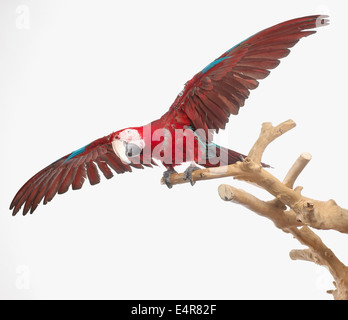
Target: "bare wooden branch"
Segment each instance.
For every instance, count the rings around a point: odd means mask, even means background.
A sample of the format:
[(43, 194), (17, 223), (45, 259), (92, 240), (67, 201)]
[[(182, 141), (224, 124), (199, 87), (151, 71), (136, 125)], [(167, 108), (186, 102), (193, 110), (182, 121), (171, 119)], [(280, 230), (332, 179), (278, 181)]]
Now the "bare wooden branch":
[(302, 153), (301, 155), (296, 161), (290, 169), (283, 181), (283, 184), (292, 189), (297, 178), (312, 158), (312, 156), (308, 153)]
[[(292, 120), (288, 120), (275, 127), (268, 123), (263, 124), (259, 138), (252, 148), (247, 158), (242, 162), (238, 162), (232, 165), (198, 170), (193, 172), (192, 176), (194, 181), (208, 180), (232, 176), (237, 179), (255, 184), (269, 192), (277, 199), (296, 213), (296, 219), (314, 228), (323, 230), (332, 229), (348, 234), (348, 210), (341, 208), (334, 200), (322, 201), (313, 199), (306, 197), (301, 194), (301, 187), (293, 190), (292, 186), (300, 173), (310, 160), (311, 156), (305, 153), (300, 156), (288, 173), (283, 183), (262, 167), (261, 162), (262, 154), (267, 146), (278, 137), (296, 126)], [(172, 174), (169, 181), (172, 185), (186, 183), (189, 181), (183, 179), (184, 173)], [(257, 163), (253, 159), (258, 161)]]
[(256, 163), (261, 163), (261, 159), (264, 152), (267, 146), (273, 141), (296, 126), (296, 123), (291, 119), (282, 123), (275, 127), (274, 128), (270, 122), (263, 123), (260, 136), (251, 149), (248, 155), (249, 158)]
[(343, 264), (335, 255), (309, 227), (305, 226), (300, 229), (296, 228), (291, 228), (290, 231), (294, 236), (298, 240), (304, 245), (308, 246), (310, 249), (302, 250), (293, 250), (289, 253), (292, 260), (301, 260), (313, 262), (319, 265), (327, 267), (334, 279), (334, 282), (336, 289), (327, 291), (328, 293), (333, 294), (335, 300), (348, 300), (348, 267)]
[(230, 201), (242, 205), (261, 216), (265, 217), (271, 220), (275, 225), (277, 227), (283, 230), (302, 225), (303, 224), (296, 220), (296, 214), (292, 211), (286, 211), (286, 206), (280, 202), (276, 203), (272, 201), (263, 201), (243, 190), (235, 188), (232, 186), (223, 184), (218, 187), (218, 192), (221, 199), (225, 201)]
[[(261, 161), (262, 155), (267, 146), (278, 137), (290, 130), (296, 126), (295, 122), (292, 120), (288, 120), (275, 127), (273, 127), (271, 123), (267, 122), (262, 124), (261, 134), (259, 138), (252, 148), (244, 162), (249, 162), (249, 166), (256, 166), (257, 169), (261, 169)], [(223, 166), (197, 170), (192, 173), (192, 177), (194, 181), (208, 180), (232, 176), (238, 178), (238, 174), (239, 176), (243, 170), (243, 166), (241, 166), (242, 162), (238, 162), (234, 164), (227, 166)], [(182, 184), (190, 182), (183, 179), (185, 173), (179, 173), (177, 174), (172, 174), (169, 181), (171, 185)], [(163, 177), (160, 184), (165, 185)], [(252, 161), (250, 162), (250, 158)]]
[[(192, 177), (194, 181), (209, 180), (219, 178), (228, 177), (236, 175), (239, 171), (239, 170), (236, 165), (239, 163), (236, 163), (235, 165), (216, 167), (204, 169), (200, 169), (192, 172)], [(189, 180), (185, 180), (183, 179), (184, 175), (184, 173), (178, 173), (176, 174), (172, 174), (170, 177), (170, 183), (173, 185), (189, 183)], [(163, 178), (161, 180), (161, 184), (163, 185), (165, 184)]]
[[(295, 181), (311, 159), (311, 155), (305, 152), (301, 155), (290, 169), (282, 182), (275, 177), (262, 167), (261, 163), (262, 155), (269, 144), (284, 133), (296, 126), (291, 119), (275, 127), (268, 123), (264, 123), (259, 137), (244, 161), (228, 166), (197, 170), (193, 172), (192, 176), (195, 181), (207, 180), (231, 176), (240, 180), (255, 184), (266, 190), (276, 198), (270, 201), (263, 201), (243, 190), (224, 184), (220, 185), (218, 189), (221, 199), (242, 205), (254, 212), (273, 221), (276, 226), (285, 232), (290, 233), (302, 244), (308, 247), (308, 249), (290, 251), (290, 257), (294, 260), (303, 260), (317, 263), (328, 268), (334, 279), (335, 289), (327, 291), (337, 299), (348, 300), (348, 269), (309, 227), (325, 230), (332, 229), (348, 234), (348, 210), (340, 207), (334, 200), (323, 201), (311, 199), (302, 195), (303, 188), (299, 186), (293, 189)], [(173, 174), (169, 180), (172, 185), (189, 182), (183, 179), (183, 174)]]

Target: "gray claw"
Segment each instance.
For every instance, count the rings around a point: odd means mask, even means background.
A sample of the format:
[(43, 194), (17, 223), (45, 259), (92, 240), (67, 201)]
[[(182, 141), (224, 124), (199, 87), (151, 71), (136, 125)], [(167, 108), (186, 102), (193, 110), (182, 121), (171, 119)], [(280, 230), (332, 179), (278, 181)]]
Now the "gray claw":
[(184, 172), (183, 180), (189, 180), (191, 185), (193, 186), (195, 183), (194, 179), (193, 181), (192, 172), (193, 172), (200, 169), (200, 168), (194, 165), (190, 165)]
[(173, 169), (169, 169), (163, 173), (163, 178), (166, 185), (170, 190), (173, 186), (170, 182), (170, 176), (174, 173), (178, 173)]

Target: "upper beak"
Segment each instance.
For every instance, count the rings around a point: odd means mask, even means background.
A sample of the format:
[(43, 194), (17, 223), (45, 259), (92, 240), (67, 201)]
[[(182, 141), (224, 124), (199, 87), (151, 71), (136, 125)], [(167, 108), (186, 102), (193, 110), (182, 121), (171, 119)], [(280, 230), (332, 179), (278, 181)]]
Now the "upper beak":
[(141, 154), (142, 148), (136, 144), (132, 143), (127, 143), (126, 146), (126, 156), (129, 157), (135, 157)]
[(127, 155), (126, 144), (125, 142), (118, 139), (114, 140), (112, 142), (113, 149), (116, 154), (121, 160), (123, 162), (127, 164), (129, 164), (132, 162), (128, 159)]

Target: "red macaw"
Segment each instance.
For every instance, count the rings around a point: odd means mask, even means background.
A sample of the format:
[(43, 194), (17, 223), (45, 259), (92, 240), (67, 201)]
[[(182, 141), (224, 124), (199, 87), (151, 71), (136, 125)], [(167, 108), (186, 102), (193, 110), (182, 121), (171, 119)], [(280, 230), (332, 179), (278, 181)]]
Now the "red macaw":
[[(81, 189), (87, 176), (91, 185), (99, 184), (100, 180), (99, 169), (108, 180), (113, 176), (112, 168), (117, 174), (137, 168), (150, 167), (155, 164), (154, 159), (160, 160), (167, 169), (164, 175), (166, 184), (170, 188), (169, 178), (175, 166), (185, 162), (195, 163), (207, 167), (231, 164), (242, 160), (244, 156), (237, 152), (218, 146), (212, 142), (212, 134), (224, 128), (229, 119), (230, 114), (236, 115), (253, 89), (257, 88), (259, 79), (263, 79), (269, 75), (270, 71), (279, 65), (279, 59), (286, 57), (290, 52), (289, 48), (293, 47), (301, 38), (315, 33), (314, 28), (328, 24), (327, 16), (314, 15), (283, 22), (260, 32), (231, 48), (207, 66), (186, 83), (167, 113), (160, 118), (144, 126), (122, 129), (95, 141), (57, 160), (33, 176), (18, 192), (11, 203), (10, 208), (15, 216), (24, 204), (23, 215), (34, 212), (41, 201), (46, 205), (55, 195), (67, 192), (71, 184), (73, 190)], [(193, 185), (192, 172), (196, 167), (191, 164), (186, 171), (185, 178), (190, 180)]]

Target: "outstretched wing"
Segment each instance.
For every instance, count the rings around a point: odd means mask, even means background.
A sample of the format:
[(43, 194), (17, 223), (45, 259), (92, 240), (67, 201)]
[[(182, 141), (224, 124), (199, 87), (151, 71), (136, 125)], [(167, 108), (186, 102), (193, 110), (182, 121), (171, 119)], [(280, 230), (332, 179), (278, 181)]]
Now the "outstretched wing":
[(327, 16), (321, 16), (315, 15), (287, 21), (264, 30), (247, 39), (229, 50), (207, 66), (186, 83), (184, 90), (179, 94), (169, 111), (164, 117), (174, 117), (179, 109), (184, 111), (196, 129), (205, 129), (207, 134), (209, 129), (224, 129), (230, 114), (238, 114), (239, 108), (243, 106), (250, 93), (250, 90), (257, 88), (259, 79), (263, 79), (270, 74), (270, 70), (276, 68), (280, 63), (279, 59), (286, 57), (290, 52), (289, 48), (293, 47), (300, 39), (317, 32), (311, 29), (328, 24)]
[(71, 185), (74, 190), (81, 189), (87, 177), (91, 185), (99, 184), (100, 180), (99, 169), (108, 180), (113, 177), (112, 169), (118, 174), (132, 171), (132, 167), (141, 169), (145, 166), (152, 167), (151, 163), (137, 164), (134, 163), (128, 164), (123, 163), (113, 150), (112, 144), (109, 140), (109, 136), (97, 140), (80, 149), (73, 152), (54, 162), (39, 172), (26, 182), (13, 199), (10, 208), (15, 216), (24, 204), (23, 215), (26, 215), (28, 212), (33, 213), (41, 201), (45, 204), (52, 200), (55, 195), (66, 193)]

